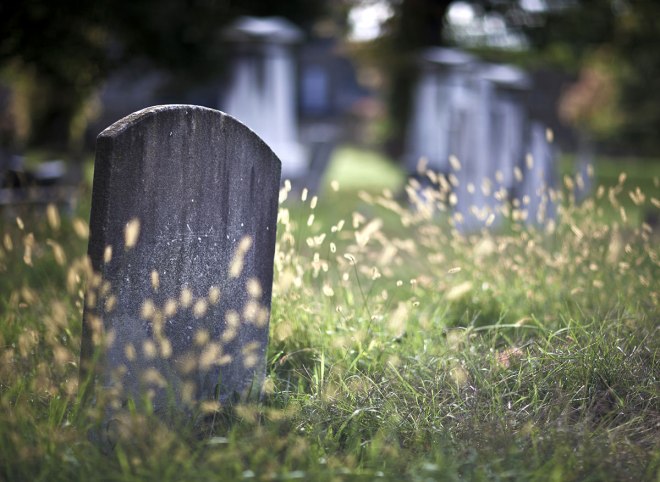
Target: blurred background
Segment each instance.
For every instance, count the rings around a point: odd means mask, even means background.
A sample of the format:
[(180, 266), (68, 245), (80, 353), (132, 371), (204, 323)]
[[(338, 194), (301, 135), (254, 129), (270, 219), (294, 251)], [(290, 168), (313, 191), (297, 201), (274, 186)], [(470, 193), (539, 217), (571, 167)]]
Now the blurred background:
[[(431, 167), (444, 172), (451, 155), (474, 164), (493, 162), (494, 151), (513, 158), (511, 166), (520, 166), (535, 141), (532, 125), (543, 131), (554, 152), (552, 157), (578, 170), (604, 156), (619, 165), (654, 166), (660, 152), (660, 28), (660, 2), (649, 0), (295, 0), (280, 2), (260, 0), (134, 0), (130, 2), (22, 0), (0, 3), (0, 173), (4, 188), (33, 184), (75, 183), (85, 174), (84, 164), (93, 158), (95, 138), (102, 129), (131, 112), (154, 104), (189, 103), (225, 110), (258, 132), (283, 160), (285, 177), (298, 180), (314, 190), (321, 188), (324, 176), (339, 176), (346, 165), (354, 169), (345, 182), (383, 177), (392, 185), (414, 174), (420, 157), (426, 157)], [(484, 153), (468, 150), (477, 142)]]

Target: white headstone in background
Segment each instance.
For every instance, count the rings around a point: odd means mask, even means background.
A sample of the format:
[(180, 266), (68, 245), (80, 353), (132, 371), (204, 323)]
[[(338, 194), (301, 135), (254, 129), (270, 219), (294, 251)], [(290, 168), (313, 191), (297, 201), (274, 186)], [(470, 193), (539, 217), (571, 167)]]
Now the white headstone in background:
[(307, 168), (307, 155), (298, 137), (298, 124), (296, 116), (296, 66), (294, 52), (294, 46), (302, 40), (302, 32), (295, 26), (283, 18), (265, 18), (243, 17), (232, 24), (224, 33), (233, 46), (232, 58), (228, 82), (220, 97), (220, 109), (235, 117), (254, 131), (271, 147), (282, 161), (282, 177), (293, 179), (305, 176)]
[(459, 150), (455, 154), (460, 161), (461, 167), (455, 174), (459, 182), (456, 188), (457, 203), (456, 210), (461, 216), (458, 220), (457, 225), (460, 229), (468, 231), (476, 229), (486, 224), (489, 217), (495, 210), (492, 196), (487, 195), (482, 188), (482, 184), (488, 180), (492, 172), (491, 132), (492, 128), (491, 119), (491, 112), (494, 95), (492, 83), (482, 76), (477, 74), (470, 78), (470, 88), (466, 97), (466, 108), (467, 116), (459, 134), (460, 142)]
[(523, 95), (531, 87), (531, 80), (525, 72), (515, 67), (506, 65), (492, 65), (486, 67), (482, 74), (483, 78), (493, 84), (494, 90), (491, 106), (491, 138), (490, 142), (491, 168), (490, 177), (494, 184), (495, 189), (505, 188), (509, 193), (515, 184), (514, 168), (521, 165), (524, 158), (524, 145), (526, 126), (526, 115), (523, 102)]
[[(552, 185), (553, 177), (550, 173), (554, 165), (554, 151), (545, 139), (545, 130), (537, 125), (530, 133), (524, 97), (531, 88), (530, 76), (520, 69), (509, 65), (479, 63), (470, 55), (458, 50), (442, 48), (430, 48), (423, 52), (421, 71), (414, 94), (413, 109), (406, 145), (404, 160), (409, 173), (415, 176), (420, 159), (424, 157), (428, 169), (448, 175), (453, 191), (450, 203), (454, 205), (456, 227), (463, 232), (497, 225), (503, 211), (502, 207), (513, 200), (514, 195), (525, 199), (533, 212), (529, 220), (554, 215), (554, 208), (549, 200), (547, 187)], [(526, 170), (526, 153), (539, 160)], [(426, 183), (422, 175), (420, 183), (423, 189)]]
[(465, 110), (466, 91), (469, 80), (469, 74), (474, 57), (458, 50), (443, 48), (433, 48), (425, 50), (421, 57), (422, 70), (416, 88), (409, 132), (406, 144), (405, 163), (409, 172), (415, 172), (420, 158), (427, 158), (428, 168), (434, 171), (446, 173), (449, 169), (449, 154), (455, 154), (456, 146), (455, 137), (460, 128), (462, 114)]

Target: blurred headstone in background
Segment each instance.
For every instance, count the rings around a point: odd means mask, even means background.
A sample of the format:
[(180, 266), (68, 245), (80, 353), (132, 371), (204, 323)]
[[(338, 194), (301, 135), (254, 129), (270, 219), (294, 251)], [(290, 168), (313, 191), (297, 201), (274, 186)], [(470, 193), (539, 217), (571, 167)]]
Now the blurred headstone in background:
[(468, 91), (471, 71), (475, 60), (473, 56), (459, 50), (444, 48), (431, 48), (424, 51), (420, 57), (421, 71), (414, 97), (413, 114), (410, 124), (404, 161), (407, 170), (412, 174), (416, 171), (420, 158), (425, 158), (429, 169), (441, 173), (449, 173), (449, 155), (459, 155), (459, 137), (469, 106)]
[[(501, 216), (502, 206), (518, 196), (527, 200), (538, 191), (541, 182), (550, 188), (554, 179), (555, 152), (543, 137), (544, 144), (539, 142), (538, 134), (530, 131), (525, 97), (532, 87), (529, 76), (523, 70), (508, 65), (479, 63), (473, 56), (459, 50), (443, 48), (432, 48), (424, 51), (421, 57), (421, 73), (417, 82), (404, 162), (411, 176), (424, 178), (424, 173), (417, 173), (418, 162), (424, 158), (428, 169), (449, 176), (453, 189), (457, 227), (466, 231), (494, 225)], [(529, 163), (533, 169), (525, 169), (527, 154), (541, 158), (536, 164)], [(529, 210), (538, 211), (538, 206), (534, 203)], [(546, 215), (551, 216), (554, 211), (550, 208)]]
[(51, 203), (63, 206), (69, 211), (74, 205), (78, 196), (78, 179), (73, 170), (64, 161), (57, 159), (28, 163), (23, 155), (19, 154), (22, 150), (25, 133), (21, 133), (21, 129), (17, 104), (17, 92), (0, 83), (0, 207), (5, 208), (8, 213), (15, 214), (15, 209), (22, 204), (26, 207), (37, 206), (45, 206)]
[(456, 174), (459, 181), (456, 191), (458, 203), (456, 208), (463, 216), (463, 229), (470, 230), (486, 225), (494, 227), (501, 218), (501, 205), (512, 199), (516, 169), (520, 169), (523, 162), (527, 127), (525, 121), (524, 107), (522, 94), (529, 88), (529, 77), (520, 69), (508, 65), (486, 64), (477, 64), (472, 72), (472, 95), (469, 107), (469, 119), (462, 132), (457, 134), (462, 140), (462, 149), (455, 154), (461, 163), (462, 169)]
[(514, 172), (516, 166), (521, 167), (525, 156), (525, 143), (527, 123), (527, 116), (525, 110), (525, 95), (531, 86), (531, 81), (528, 75), (521, 69), (507, 65), (490, 65), (485, 67), (482, 74), (484, 79), (492, 84), (494, 91), (491, 106), (491, 136), (489, 152), (491, 157), (489, 179), (494, 183), (493, 191), (504, 188), (510, 196), (513, 188), (515, 179)]
[(255, 132), (269, 145), (282, 161), (282, 178), (287, 179), (301, 179), (306, 175), (308, 167), (308, 154), (299, 139), (299, 128), (297, 120), (297, 84), (295, 47), (303, 40), (303, 32), (284, 18), (269, 18), (241, 17), (225, 30), (225, 37), (231, 43), (232, 51), (227, 83), (220, 93), (219, 108), (242, 122)]

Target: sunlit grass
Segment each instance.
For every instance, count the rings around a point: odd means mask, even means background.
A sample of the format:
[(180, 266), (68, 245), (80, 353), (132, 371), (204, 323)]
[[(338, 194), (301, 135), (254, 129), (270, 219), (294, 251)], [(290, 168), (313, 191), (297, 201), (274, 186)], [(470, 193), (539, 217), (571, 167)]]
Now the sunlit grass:
[[(629, 176), (612, 176), (581, 204), (572, 200), (575, 179), (563, 181), (559, 214), (551, 226), (532, 227), (513, 221), (497, 230), (466, 234), (454, 228), (451, 216), (399, 201), (392, 176), (385, 189), (363, 184), (352, 185), (342, 167), (337, 185), (329, 182), (320, 196), (283, 191), (279, 215), (266, 391), (263, 403), (226, 408), (208, 404), (195, 425), (170, 425), (142, 411), (127, 414), (112, 450), (89, 441), (89, 431), (98, 412), (79, 402), (78, 378), (82, 307), (89, 266), (84, 256), (88, 232), (85, 208), (72, 217), (54, 208), (17, 211), (1, 220), (0, 247), (0, 480), (475, 480), (658, 480), (660, 461), (658, 227), (643, 221), (659, 211), (657, 173), (649, 172), (645, 191)], [(208, 292), (211, 301), (222, 294)]]
[(397, 190), (403, 187), (405, 180), (405, 174), (398, 164), (375, 152), (362, 149), (356, 147), (342, 146), (333, 153), (329, 166), (324, 176), (326, 189), (332, 181), (336, 181), (345, 189), (351, 190), (358, 189), (386, 189)]

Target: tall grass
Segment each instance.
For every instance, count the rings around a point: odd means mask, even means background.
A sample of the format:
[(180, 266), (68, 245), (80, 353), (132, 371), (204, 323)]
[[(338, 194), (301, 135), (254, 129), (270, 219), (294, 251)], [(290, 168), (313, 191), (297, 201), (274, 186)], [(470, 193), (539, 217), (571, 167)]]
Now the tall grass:
[(262, 403), (219, 408), (211, 405), (196, 425), (169, 426), (148, 413), (134, 411), (116, 435), (118, 444), (109, 450), (88, 440), (95, 412), (79, 401), (78, 374), (82, 309), (89, 264), (84, 256), (88, 232), (85, 215), (65, 216), (56, 209), (16, 211), (2, 220), (0, 261), (0, 480), (445, 480), (660, 480), (660, 386), (657, 227), (647, 223), (660, 209), (658, 177), (645, 193), (622, 175), (579, 204), (571, 193), (576, 180), (568, 178), (558, 194), (559, 212), (554, 222), (540, 226), (523, 225), (511, 211), (499, 230), (465, 234), (456, 229), (441, 196), (432, 209), (399, 200), (392, 191), (353, 192), (335, 183), (319, 197), (283, 189), (279, 217), (266, 393)]

